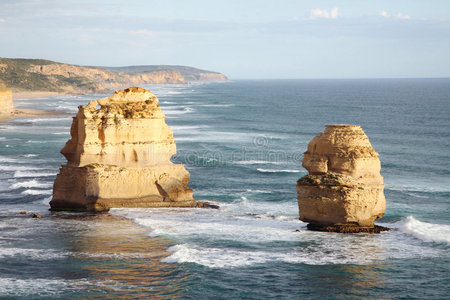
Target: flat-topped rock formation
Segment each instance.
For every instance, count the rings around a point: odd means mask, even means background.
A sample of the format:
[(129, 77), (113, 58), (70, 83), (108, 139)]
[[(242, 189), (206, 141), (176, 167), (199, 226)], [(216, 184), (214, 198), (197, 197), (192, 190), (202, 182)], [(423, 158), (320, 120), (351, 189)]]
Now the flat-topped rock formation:
[(159, 107), (158, 100), (151, 92), (141, 88), (134, 87), (114, 92), (113, 96), (92, 101), (87, 106), (79, 106), (79, 110), (73, 121), (70, 132), (72, 137), (61, 151), (68, 161), (61, 169), (54, 182), (53, 195), (50, 205), (52, 210), (106, 210), (113, 207), (202, 207), (208, 205), (193, 200), (193, 192), (187, 185), (189, 181), (189, 172), (180, 164), (174, 164), (169, 160), (176, 152), (176, 145), (171, 130), (165, 121), (165, 116)]
[(10, 115), (14, 112), (14, 108), (12, 94), (12, 90), (7, 88), (5, 84), (0, 83), (0, 115), (2, 115), (6, 116)]
[(319, 134), (311, 140), (304, 155), (302, 164), (310, 173), (298, 180), (297, 185), (300, 220), (310, 223), (308, 228), (318, 230), (344, 232), (377, 232), (382, 231), (384, 227), (374, 226), (374, 221), (384, 215), (386, 203), (384, 195), (384, 189), (383, 178), (380, 174), (381, 165), (378, 156), (367, 137), (360, 126), (340, 125), (327, 125), (325, 131)]

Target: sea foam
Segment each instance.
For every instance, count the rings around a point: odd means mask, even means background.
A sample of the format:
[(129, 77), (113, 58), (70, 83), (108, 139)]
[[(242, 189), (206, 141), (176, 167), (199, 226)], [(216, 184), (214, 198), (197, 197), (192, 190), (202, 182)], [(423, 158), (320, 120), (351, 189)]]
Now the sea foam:
[(25, 171), (19, 170), (14, 173), (14, 177), (17, 178), (24, 178), (29, 177), (33, 178), (38, 177), (44, 177), (55, 176), (56, 174), (57, 173), (47, 172), (41, 172)]
[(18, 159), (9, 157), (1, 156), (0, 157), (0, 162), (13, 163), (18, 162)]
[(321, 246), (314, 250), (314, 247), (308, 247), (299, 251), (289, 251), (285, 252), (254, 250), (247, 250), (227, 248), (205, 247), (200, 247), (196, 245), (186, 244), (181, 244), (170, 247), (168, 251), (173, 253), (169, 256), (163, 259), (162, 262), (169, 263), (194, 263), (212, 268), (229, 268), (256, 265), (270, 262), (317, 265), (334, 264), (367, 264), (384, 258), (382, 253), (364, 253), (356, 251), (347, 251), (346, 250), (335, 246), (333, 250), (329, 249), (328, 254)]
[[(212, 268), (230, 268), (276, 262), (317, 265), (330, 264), (366, 264), (391, 258), (406, 259), (417, 257), (433, 257), (440, 254), (442, 250), (425, 246), (419, 242), (411, 242), (410, 235), (427, 234), (423, 231), (430, 231), (433, 241), (448, 241), (448, 227), (420, 222), (412, 218), (391, 225), (400, 229), (376, 235), (365, 234), (345, 235), (335, 233), (313, 232), (306, 229), (306, 224), (298, 220), (298, 209), (295, 202), (270, 202), (250, 201), (244, 195), (240, 200), (230, 203), (220, 203), (220, 210), (190, 209), (110, 209), (111, 214), (125, 217), (133, 220), (138, 224), (151, 229), (150, 237), (166, 236), (179, 242), (179, 244), (169, 248), (170, 255), (161, 261), (167, 263), (193, 263)], [(440, 232), (443, 228), (446, 233), (443, 237), (439, 237)], [(429, 236), (419, 236), (430, 241)]]
[[(2, 277), (0, 280), (0, 295), (7, 296), (12, 296), (12, 298), (23, 297), (21, 298), (29, 297), (34, 299), (38, 294), (38, 298), (51, 299), (56, 297), (61, 299), (60, 295), (69, 292), (79, 293), (82, 290), (91, 290), (99, 289), (103, 295), (106, 291), (116, 292), (119, 291), (127, 291), (134, 286), (124, 284), (118, 281), (110, 280), (96, 280), (74, 279), (72, 280), (60, 278), (38, 278), (26, 279), (8, 278)], [(67, 298), (67, 296), (62, 298)]]
[(46, 183), (40, 182), (34, 179), (29, 181), (19, 182), (15, 183), (10, 186), (11, 189), (24, 188), (48, 188), (52, 187), (52, 183)]
[(269, 169), (257, 168), (258, 171), (264, 173), (298, 173), (302, 172), (300, 170), (288, 169), (279, 169), (281, 170), (275, 169)]
[(18, 166), (19, 165), (0, 165), (0, 170), (7, 171), (22, 171), (37, 170), (41, 170), (42, 168), (31, 166), (26, 166), (22, 165)]
[(416, 219), (412, 216), (408, 216), (405, 221), (401, 222), (399, 229), (403, 232), (407, 234), (411, 235), (425, 242), (430, 242), (450, 244), (450, 225), (441, 224), (437, 224), (422, 222)]
[(21, 194), (36, 195), (50, 195), (52, 194), (52, 190), (51, 189), (49, 190), (37, 190), (30, 189), (26, 190), (20, 193), (23, 193)]
[(276, 161), (258, 160), (244, 160), (242, 161), (237, 161), (233, 162), (236, 164), (243, 165), (247, 165), (264, 164), (273, 164), (278, 165), (286, 163), (284, 162)]
[(172, 106), (169, 108), (163, 108), (163, 113), (166, 115), (178, 115), (183, 114), (190, 113), (195, 111), (195, 109), (189, 107), (183, 106)]
[(19, 248), (6, 248), (2, 247), (0, 250), (0, 258), (11, 257), (27, 257), (28, 259), (39, 260), (49, 260), (65, 258), (68, 254), (51, 249), (41, 249)]

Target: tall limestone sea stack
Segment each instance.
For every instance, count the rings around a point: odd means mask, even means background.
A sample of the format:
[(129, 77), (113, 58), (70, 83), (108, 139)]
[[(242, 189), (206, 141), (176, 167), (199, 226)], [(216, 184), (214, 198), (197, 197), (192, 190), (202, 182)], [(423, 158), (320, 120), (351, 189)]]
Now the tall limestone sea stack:
[(377, 153), (373, 148), (368, 138), (360, 126), (342, 125), (327, 125), (325, 130), (310, 141), (308, 148), (304, 155), (302, 164), (310, 173), (297, 181), (297, 188), (300, 217), (302, 221), (309, 222), (308, 228), (313, 230), (343, 232), (379, 232), (389, 229), (374, 225), (374, 221), (384, 215), (386, 205), (384, 190), (383, 178), (380, 174), (381, 164)]
[(52, 210), (89, 210), (100, 211), (115, 207), (203, 207), (208, 205), (193, 200), (193, 191), (187, 185), (189, 181), (189, 173), (183, 165), (171, 163), (170, 159), (176, 152), (176, 145), (171, 130), (165, 121), (165, 116), (159, 107), (158, 100), (150, 91), (137, 87), (114, 92), (113, 96), (92, 101), (87, 106), (79, 106), (79, 110), (73, 121), (70, 132), (72, 137), (61, 151), (68, 161), (61, 169), (54, 182), (53, 195), (50, 205)]
[(0, 83), (0, 116), (7, 116), (11, 115), (14, 111), (13, 101), (12, 96), (12, 90), (7, 88), (5, 84)]

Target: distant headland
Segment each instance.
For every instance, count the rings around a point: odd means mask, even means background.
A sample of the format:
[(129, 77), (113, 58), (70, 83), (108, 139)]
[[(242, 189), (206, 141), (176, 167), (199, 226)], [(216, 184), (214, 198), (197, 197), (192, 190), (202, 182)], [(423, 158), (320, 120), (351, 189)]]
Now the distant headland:
[(226, 81), (229, 79), (224, 75), (218, 72), (208, 71), (186, 66), (168, 65), (150, 65), (115, 67), (102, 67), (73, 65), (41, 59), (30, 59), (0, 58), (0, 82), (12, 89), (15, 94), (49, 93), (60, 94), (58, 93), (71, 94), (95, 93), (108, 91), (132, 85), (149, 84), (180, 84), (192, 82), (209, 81)]

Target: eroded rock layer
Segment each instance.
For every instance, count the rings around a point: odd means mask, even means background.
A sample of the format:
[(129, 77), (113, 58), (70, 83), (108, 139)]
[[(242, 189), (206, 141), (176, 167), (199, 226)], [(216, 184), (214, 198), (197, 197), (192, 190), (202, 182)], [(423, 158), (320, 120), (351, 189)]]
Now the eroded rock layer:
[(182, 164), (173, 164), (170, 160), (172, 155), (176, 153), (176, 146), (171, 130), (165, 122), (165, 117), (158, 104), (158, 99), (151, 92), (141, 88), (135, 87), (115, 92), (111, 97), (100, 99), (80, 107), (71, 127), (71, 138), (60, 152), (67, 158), (67, 164), (62, 166), (53, 186), (53, 197), (50, 203), (52, 209), (77, 210), (106, 210), (113, 207), (188, 207), (205, 206), (205, 204), (193, 200), (193, 192), (187, 185), (189, 181), (189, 174)]
[(297, 185), (299, 210), (301, 220), (312, 224), (311, 229), (324, 228), (327, 232), (334, 228), (336, 232), (377, 232), (366, 229), (374, 227), (374, 221), (383, 216), (386, 204), (384, 193), (383, 179), (380, 173), (381, 166), (380, 161), (368, 138), (359, 126), (341, 125), (327, 125), (325, 131), (321, 133), (311, 140), (305, 153), (302, 164), (310, 173), (298, 180)]

